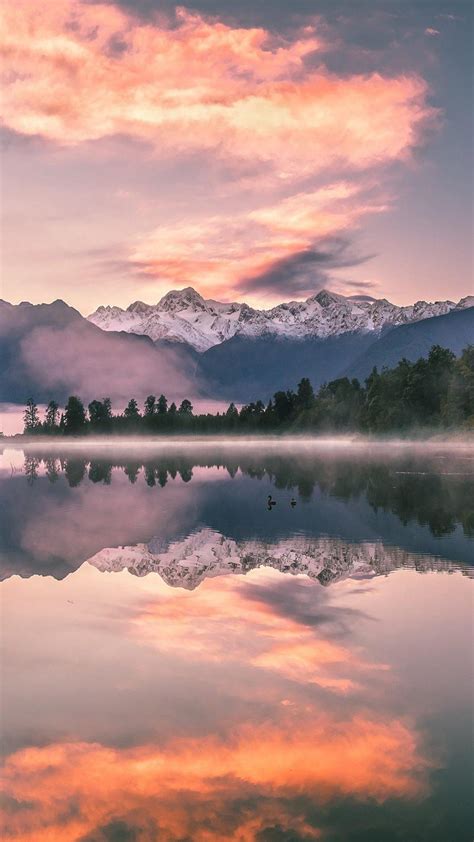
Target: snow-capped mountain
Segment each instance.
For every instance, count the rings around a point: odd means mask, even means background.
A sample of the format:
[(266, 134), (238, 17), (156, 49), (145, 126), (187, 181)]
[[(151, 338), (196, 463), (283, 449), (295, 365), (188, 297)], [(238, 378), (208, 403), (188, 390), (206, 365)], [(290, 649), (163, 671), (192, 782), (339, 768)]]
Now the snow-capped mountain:
[(244, 574), (258, 567), (270, 567), (284, 573), (306, 575), (326, 586), (347, 577), (384, 575), (397, 568), (408, 566), (421, 570), (451, 571), (459, 568), (451, 562), (438, 561), (378, 543), (354, 543), (330, 538), (308, 539), (301, 536), (275, 543), (259, 541), (235, 541), (212, 529), (203, 528), (181, 540), (166, 544), (156, 537), (146, 544), (103, 549), (87, 561), (102, 572), (119, 572), (125, 569), (140, 577), (156, 572), (170, 586), (193, 590), (205, 579), (228, 574)]
[(125, 310), (116, 306), (102, 306), (89, 316), (88, 320), (105, 331), (121, 331), (148, 336), (154, 341), (163, 339), (186, 343), (201, 353), (235, 336), (260, 337), (265, 335), (295, 339), (312, 337), (325, 338), (351, 332), (380, 332), (383, 327), (403, 324), (445, 314), (456, 309), (463, 309), (474, 306), (474, 296), (469, 296), (456, 303), (448, 300), (431, 303), (421, 300), (412, 305), (400, 307), (384, 299), (373, 299), (365, 297), (346, 297), (323, 290), (305, 301), (291, 301), (267, 310), (254, 309), (245, 303), (223, 303), (204, 298), (190, 287), (182, 290), (168, 292), (155, 306), (136, 301)]

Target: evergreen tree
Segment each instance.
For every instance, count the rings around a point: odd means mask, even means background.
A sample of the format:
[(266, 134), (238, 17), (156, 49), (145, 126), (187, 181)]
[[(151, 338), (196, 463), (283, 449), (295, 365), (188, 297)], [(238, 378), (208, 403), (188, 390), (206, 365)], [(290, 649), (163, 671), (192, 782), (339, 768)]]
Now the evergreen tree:
[(110, 398), (104, 398), (102, 401), (94, 400), (88, 405), (89, 418), (91, 427), (94, 433), (107, 433), (111, 431), (112, 427), (112, 415)]
[(48, 404), (45, 415), (45, 426), (48, 432), (54, 432), (57, 427), (58, 429), (59, 405), (52, 399)]
[(39, 414), (37, 405), (32, 398), (28, 399), (24, 413), (24, 433), (27, 435), (37, 433), (40, 429)]
[(464, 349), (460, 357), (455, 363), (443, 407), (442, 414), (444, 424), (457, 426), (463, 425), (470, 429), (474, 429), (474, 344)]
[(178, 411), (179, 415), (183, 416), (188, 417), (192, 416), (193, 412), (193, 408), (192, 404), (188, 399), (184, 399), (181, 403)]
[(261, 420), (262, 427), (265, 429), (271, 429), (276, 420), (273, 400), (269, 400), (267, 405), (263, 413)]
[(295, 403), (295, 396), (293, 392), (289, 391), (279, 391), (274, 394), (273, 402), (274, 406), (274, 412), (279, 422), (282, 423), (289, 421), (292, 414)]
[[(141, 418), (137, 402), (133, 397), (128, 403), (124, 411), (124, 416), (123, 418), (125, 427), (125, 431), (135, 433), (139, 431), (140, 427)], [(147, 418), (145, 424), (149, 423), (152, 418)]]
[(96, 432), (100, 427), (103, 416), (103, 403), (97, 400), (93, 400), (88, 406), (89, 417), (91, 428)]
[(375, 366), (366, 381), (366, 396), (363, 420), (364, 427), (369, 430), (377, 430), (383, 413), (383, 406), (382, 391), (381, 376), (378, 372)]
[(79, 435), (85, 432), (86, 428), (86, 416), (84, 406), (81, 400), (76, 396), (70, 396), (67, 402), (64, 415), (65, 431), (66, 435)]
[(103, 420), (104, 428), (108, 431), (112, 430), (113, 420), (112, 409), (112, 405), (110, 397), (105, 397), (102, 402), (103, 406)]
[(138, 420), (140, 417), (137, 401), (132, 398), (128, 403), (124, 411), (124, 415), (127, 419), (134, 420)]
[(168, 402), (166, 397), (162, 394), (161, 394), (158, 400), (157, 409), (159, 415), (165, 415), (167, 412), (168, 406)]
[(233, 401), (229, 406), (225, 414), (226, 424), (229, 429), (235, 429), (239, 420), (239, 413)]
[(148, 418), (153, 415), (155, 411), (156, 397), (153, 395), (149, 395), (146, 399), (144, 405), (144, 416)]
[(315, 399), (314, 391), (309, 378), (303, 377), (298, 385), (296, 397), (296, 407), (301, 411), (308, 410), (313, 407)]

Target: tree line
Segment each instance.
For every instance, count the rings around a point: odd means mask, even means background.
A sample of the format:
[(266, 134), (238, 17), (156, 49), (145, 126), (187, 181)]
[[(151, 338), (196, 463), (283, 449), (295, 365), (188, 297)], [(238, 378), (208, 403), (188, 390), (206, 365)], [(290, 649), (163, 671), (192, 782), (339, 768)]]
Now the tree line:
[(427, 357), (414, 362), (403, 359), (393, 368), (378, 371), (375, 367), (363, 385), (357, 379), (339, 378), (323, 385), (315, 392), (308, 378), (303, 377), (295, 390), (277, 391), (266, 404), (260, 400), (245, 405), (239, 410), (232, 402), (224, 413), (195, 414), (190, 400), (186, 398), (178, 406), (173, 401), (170, 405), (165, 395), (146, 397), (142, 410), (134, 398), (130, 399), (122, 414), (113, 414), (110, 397), (91, 401), (86, 408), (78, 396), (70, 396), (63, 411), (53, 399), (49, 402), (42, 421), (36, 402), (29, 398), (24, 415), (24, 434), (32, 435), (80, 436), (90, 434), (126, 435), (153, 434), (262, 433), (348, 431), (371, 433), (401, 432), (417, 428), (457, 428), (474, 430), (474, 345), (467, 346), (458, 358), (449, 350), (435, 344)]

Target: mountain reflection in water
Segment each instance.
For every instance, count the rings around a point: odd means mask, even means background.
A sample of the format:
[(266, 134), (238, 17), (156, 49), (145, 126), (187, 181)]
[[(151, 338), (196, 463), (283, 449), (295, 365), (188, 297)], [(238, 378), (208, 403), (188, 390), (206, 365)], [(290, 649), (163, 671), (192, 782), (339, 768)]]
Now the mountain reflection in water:
[[(470, 837), (470, 712), (472, 701), (472, 646), (469, 634), (473, 561), (473, 461), (465, 453), (447, 459), (366, 454), (312, 456), (287, 453), (172, 453), (150, 456), (88, 453), (31, 451), (15, 456), (6, 450), (0, 468), (2, 547), (3, 662), (2, 721), (5, 760), (2, 837), (11, 842), (156, 842), (288, 842), (320, 839), (329, 842), (449, 842)], [(269, 492), (278, 503), (272, 512), (265, 507)]]

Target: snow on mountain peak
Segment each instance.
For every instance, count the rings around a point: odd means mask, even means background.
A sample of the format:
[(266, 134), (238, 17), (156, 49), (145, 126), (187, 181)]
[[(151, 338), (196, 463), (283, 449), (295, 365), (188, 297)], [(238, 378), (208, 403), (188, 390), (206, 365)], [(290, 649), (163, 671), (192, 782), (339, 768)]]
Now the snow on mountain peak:
[(170, 291), (164, 295), (157, 306), (165, 310), (179, 310), (191, 306), (203, 308), (206, 303), (202, 296), (190, 286), (182, 290), (174, 290)]
[(455, 308), (456, 309), (466, 309), (472, 307), (474, 307), (474, 295), (470, 295), (463, 298), (458, 302)]
[(324, 308), (330, 307), (335, 304), (336, 305), (347, 302), (347, 299), (343, 296), (333, 293), (325, 289), (323, 289), (315, 295), (307, 299), (307, 303), (314, 301), (316, 301)]
[(304, 301), (285, 302), (268, 310), (259, 310), (243, 302), (222, 303), (211, 299), (205, 300), (193, 287), (170, 291), (154, 306), (137, 300), (126, 309), (109, 305), (100, 307), (87, 318), (103, 330), (123, 331), (148, 336), (154, 341), (163, 339), (185, 343), (202, 352), (237, 335), (252, 337), (268, 335), (297, 339), (312, 337), (323, 338), (350, 332), (380, 331), (384, 328), (446, 314), (455, 309), (462, 309), (474, 306), (474, 296), (467, 296), (457, 303), (448, 300), (431, 303), (422, 300), (407, 306), (397, 306), (385, 299), (374, 299), (368, 296), (343, 296), (324, 289)]
[(152, 307), (148, 305), (141, 301), (135, 301), (127, 307), (127, 312), (133, 313), (142, 314), (149, 312)]

